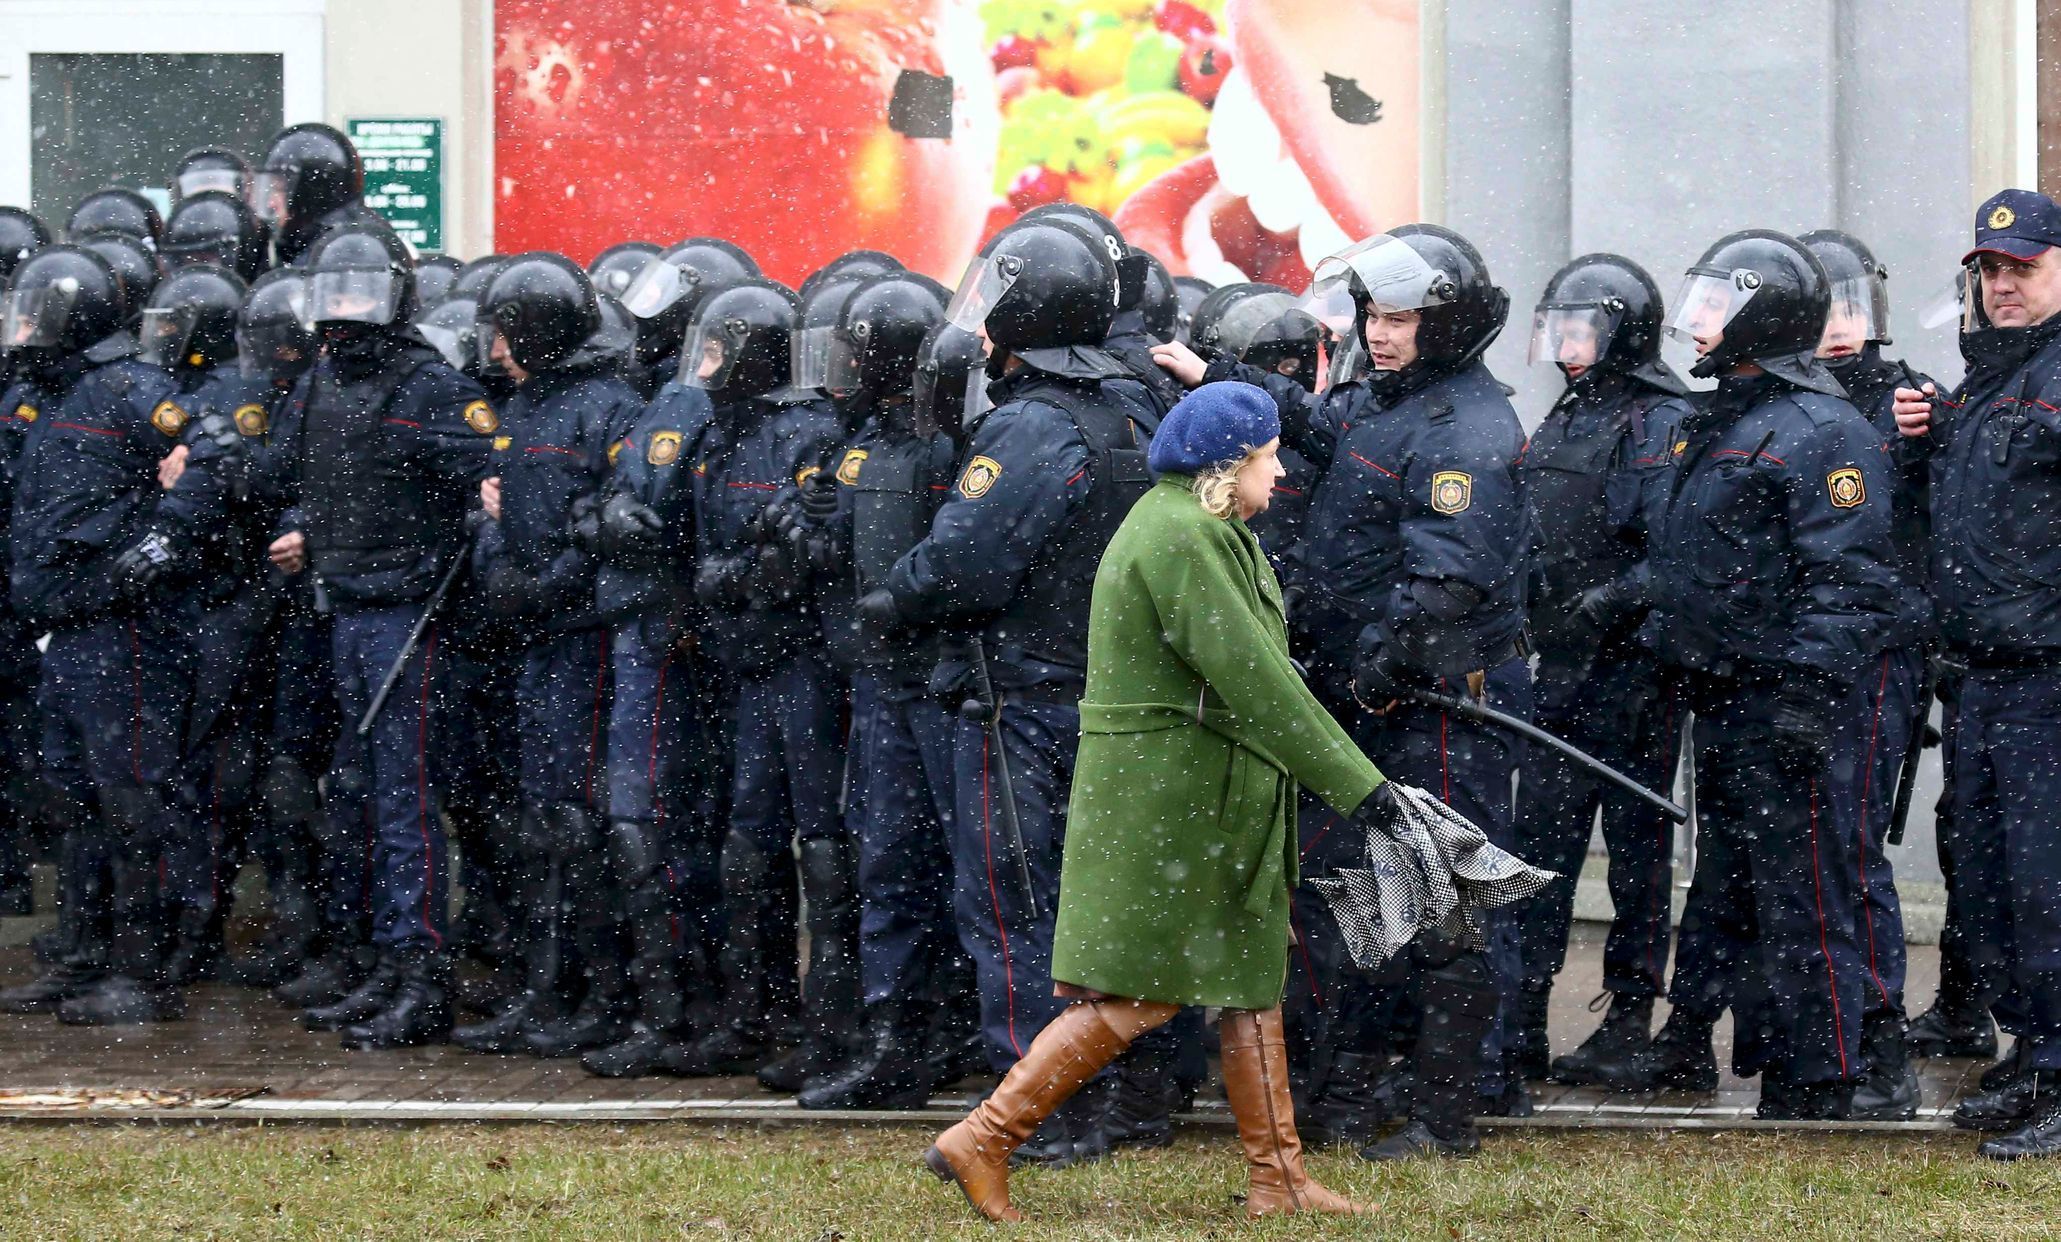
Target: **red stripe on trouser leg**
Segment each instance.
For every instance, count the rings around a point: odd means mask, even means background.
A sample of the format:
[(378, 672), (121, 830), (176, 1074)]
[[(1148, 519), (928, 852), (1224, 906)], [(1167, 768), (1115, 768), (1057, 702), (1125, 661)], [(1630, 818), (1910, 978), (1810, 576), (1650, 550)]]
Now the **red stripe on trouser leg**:
[(442, 948), (443, 939), (434, 926), (432, 904), (434, 897), (434, 864), (430, 820), (430, 794), (427, 770), (427, 745), (430, 713), (429, 708), (431, 672), (436, 633), (432, 630), (425, 636), (422, 671), (422, 686), (419, 699), (418, 734), (418, 827), (424, 853), (424, 892), (420, 916), (423, 927), (437, 948)]
[(1868, 814), (1872, 789), (1873, 768), (1878, 750), (1880, 729), (1889, 671), (1889, 657), (1885, 652), (1881, 661), (1881, 675), (1874, 701), (1870, 738), (1862, 771), (1863, 777), (1856, 826), (1858, 896), (1866, 926), (1869, 972), (1885, 1004), (1891, 1003), (1891, 997), (1879, 973), (1875, 927), (1873, 921), (1873, 903), (1868, 899), (1871, 888), (1868, 873)]
[(1823, 902), (1822, 879), (1817, 839), (1818, 813), (1817, 781), (1813, 779), (1810, 792), (1810, 809), (1812, 872), (1821, 949), (1825, 961), (1832, 1012), (1833, 1030), (1840, 1061), (1842, 1077), (1851, 1077), (1846, 1048), (1844, 1042), (1843, 1019), (1839, 1002), (1837, 979), (1829, 948), (1829, 940)]
[(985, 852), (987, 881), (1001, 953), (1004, 973), (1007, 1027), (1013, 1052), (1020, 1060), (1024, 1051), (1015, 1030), (1015, 1015), (1013, 973), (1009, 945), (994, 872), (992, 851), (990, 773), (993, 761), (990, 749), (993, 731), (983, 737), (982, 804), (983, 843)]

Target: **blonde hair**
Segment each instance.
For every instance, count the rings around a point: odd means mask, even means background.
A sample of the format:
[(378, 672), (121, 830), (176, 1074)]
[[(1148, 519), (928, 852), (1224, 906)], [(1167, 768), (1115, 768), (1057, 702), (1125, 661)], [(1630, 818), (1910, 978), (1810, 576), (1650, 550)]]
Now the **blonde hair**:
[(1247, 445), (1239, 458), (1206, 468), (1193, 476), (1192, 489), (1204, 510), (1216, 518), (1228, 520), (1237, 513), (1236, 500), (1237, 475), (1258, 450), (1256, 446)]

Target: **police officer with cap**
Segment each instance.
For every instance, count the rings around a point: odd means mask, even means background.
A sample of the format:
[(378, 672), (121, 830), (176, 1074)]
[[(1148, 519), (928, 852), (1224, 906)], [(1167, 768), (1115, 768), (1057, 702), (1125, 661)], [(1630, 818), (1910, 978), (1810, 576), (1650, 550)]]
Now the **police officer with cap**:
[[(1663, 691), (1658, 666), (1635, 640), (1644, 612), (1644, 498), (1671, 467), (1675, 428), (1690, 412), (1684, 382), (1659, 358), (1663, 305), (1649, 274), (1622, 255), (1592, 254), (1573, 259), (1550, 279), (1536, 309), (1529, 361), (1556, 365), (1568, 386), (1531, 437), (1522, 468), (1529, 500), (1540, 530), (1528, 632), (1539, 653), (1535, 690), (1539, 724), (1654, 788), (1666, 784), (1675, 754), (1679, 716)], [(1561, 874), (1521, 912), (1522, 965), (1516, 1054), (1526, 1078), (1546, 1076), (1546, 1010), (1552, 982), (1564, 963), (1576, 880), (1600, 805), (1614, 916), (1605, 947), (1604, 987), (1611, 1004), (1596, 1032), (1550, 1068), (1558, 1081), (1592, 1082), (1592, 1061), (1632, 1057), (1650, 1040), (1653, 1003), (1665, 984), (1671, 902), (1672, 826), (1652, 808), (1551, 754), (1533, 753), (1526, 764), (1518, 822), (1519, 851), (1527, 860)]]
[[(1864, 1067), (1860, 1032), (1867, 964), (1857, 932), (1863, 902), (1857, 875), (1861, 821), (1854, 777), (1865, 751), (1864, 726), (1849, 709), (1855, 684), (1875, 670), (1898, 621), (1899, 588), (1890, 533), (1892, 484), (1881, 435), (1856, 411), (1817, 354), (1831, 298), (1823, 267), (1804, 245), (1781, 233), (1748, 229), (1718, 240), (1689, 271), (1667, 328), (1701, 355), (1692, 374), (1718, 379), (1718, 387), (1682, 425), (1666, 498), (1649, 524), (1650, 609), (1642, 637), (1679, 677), (1696, 719), (1700, 827), (1697, 875), (1683, 926), (1685, 942), (1701, 925), (1727, 955), (1739, 1067), (1763, 1074), (1758, 1116), (1782, 1120), (1843, 1118)], [(1671, 1015), (1652, 1053), (1663, 1059), (1690, 1049), (1707, 1062), (1709, 1026), (1724, 997), (1688, 993), (1678, 968)]]
[[(963, 704), (955, 742), (953, 849), (959, 938), (974, 960), (991, 1067), (1005, 1071), (1066, 1003), (1054, 996), (1049, 971), (1061, 847), (1085, 673), (1089, 595), (1101, 551), (1131, 505), (1151, 484), (1144, 453), (1160, 409), (1102, 346), (1117, 314), (1120, 281), (1115, 256), (1076, 229), (1037, 220), (1012, 226), (969, 270), (948, 311), (951, 324), (991, 340), (988, 393), (995, 405), (968, 429), (966, 455), (925, 539), (901, 557), (860, 604), (861, 618), (879, 627), (932, 626), (944, 632), (946, 652), (933, 683)], [(1099, 1145), (1106, 1087), (1081, 1093), (1045, 1122), (1031, 1145), (1048, 1159), (1072, 1160), (1077, 1139)], [(1005, 770), (1012, 799), (1000, 801)]]
[(346, 135), (327, 124), (308, 122), (287, 127), (274, 137), (255, 177), (251, 198), (258, 215), (273, 231), (274, 258), (279, 265), (298, 264), (327, 233), (347, 227), (383, 237), (399, 255), (407, 252), (383, 217), (363, 204), (364, 172), (360, 155)]
[[(345, 225), (324, 236), (307, 255), (309, 318), (322, 334), (323, 356), (302, 380), (273, 428), (269, 467), (281, 476), (275, 485), (295, 502), (268, 554), (289, 575), (311, 570), (334, 610), (332, 644), (339, 703), (345, 723), (328, 793), (329, 812), (349, 823), (373, 825), (371, 940), (378, 954), (374, 970), (324, 1015), (344, 1023), (342, 1040), (351, 1049), (441, 1042), (451, 1028), (446, 950), (447, 870), (443, 827), (436, 817), (430, 715), (443, 672), (436, 625), (409, 651), (409, 636), (462, 545), (468, 513), (482, 504), (498, 419), (481, 389), (407, 329), (415, 299), (408, 257), (387, 231)], [(365, 739), (356, 734), (374, 695), (405, 652), (398, 679)]]
[(2016, 1039), (2012, 1055), (1984, 1076), (1984, 1092), (1960, 1102), (1953, 1119), (1964, 1128), (2000, 1132), (1977, 1150), (1994, 1160), (2061, 1154), (2061, 841), (2052, 830), (2061, 808), (2051, 727), (2061, 703), (2061, 451), (2061, 295), (2061, 206), (2034, 190), (2009, 189), (1992, 196), (1977, 210), (1975, 246), (1962, 259), (1967, 272), (1961, 347), (1969, 372), (1950, 395), (1928, 386), (1898, 388), (1893, 408), (1900, 430), (1930, 456), (1932, 509), (1932, 589), (1948, 658), (1967, 667), (1947, 745), (1956, 882), (1977, 897), (1964, 906), (1981, 1002)]

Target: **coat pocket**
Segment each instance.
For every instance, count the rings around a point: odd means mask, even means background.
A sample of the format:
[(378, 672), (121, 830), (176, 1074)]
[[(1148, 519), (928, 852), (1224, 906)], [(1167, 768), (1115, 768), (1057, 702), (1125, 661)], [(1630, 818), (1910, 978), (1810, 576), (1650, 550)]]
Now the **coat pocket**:
[(1280, 777), (1270, 764), (1241, 745), (1226, 741), (1230, 752), (1224, 793), (1218, 821), (1219, 830), (1233, 834), (1256, 831), (1260, 836), (1264, 834), (1275, 811)]

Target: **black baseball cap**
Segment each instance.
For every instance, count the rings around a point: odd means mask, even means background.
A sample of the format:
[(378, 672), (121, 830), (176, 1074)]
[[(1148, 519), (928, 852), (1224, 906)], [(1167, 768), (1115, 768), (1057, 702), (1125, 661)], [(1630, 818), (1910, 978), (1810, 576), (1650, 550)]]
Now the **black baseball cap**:
[(1978, 209), (1976, 215), (1976, 245), (1960, 260), (1964, 265), (1983, 253), (1996, 253), (2021, 261), (2029, 261), (2049, 249), (2061, 245), (2061, 207), (2044, 194), (2025, 189), (2006, 189), (1990, 197)]

